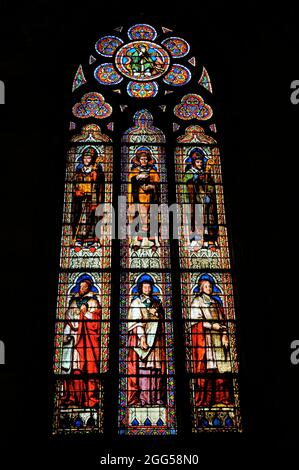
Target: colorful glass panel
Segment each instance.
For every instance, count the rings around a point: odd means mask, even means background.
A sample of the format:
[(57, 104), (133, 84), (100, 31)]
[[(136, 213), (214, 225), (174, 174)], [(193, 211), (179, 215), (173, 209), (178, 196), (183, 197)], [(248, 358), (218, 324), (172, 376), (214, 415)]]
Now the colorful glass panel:
[(92, 124), (83, 127), (81, 134), (75, 136), (71, 139), (73, 143), (70, 147), (68, 154), (66, 176), (61, 255), (61, 267), (74, 269), (83, 268), (109, 268), (111, 261), (111, 241), (112, 215), (109, 209), (112, 202), (112, 145), (104, 145), (112, 139), (102, 133), (97, 125)]
[(174, 37), (169, 37), (161, 42), (162, 45), (168, 50), (172, 57), (179, 58), (181, 58), (185, 56), (189, 53), (190, 47), (186, 40), (185, 42), (182, 38)]
[(116, 66), (120, 73), (129, 78), (139, 81), (150, 81), (159, 77), (167, 72), (170, 64), (170, 57), (166, 50), (156, 43), (143, 41), (135, 41), (125, 45), (118, 50), (115, 59)]
[(158, 91), (158, 85), (154, 82), (129, 82), (127, 87), (127, 91), (129, 95), (129, 96), (137, 98), (151, 98), (157, 95)]
[(108, 208), (112, 201), (112, 148), (89, 144), (87, 145), (71, 147), (68, 156), (68, 163), (65, 190), (62, 248), (61, 255), (61, 267), (66, 268), (78, 268), (82, 267), (97, 268), (105, 268), (110, 267), (111, 245), (111, 212)]
[(191, 77), (191, 73), (189, 69), (186, 67), (182, 65), (177, 64), (173, 64), (169, 72), (164, 76), (163, 81), (167, 84), (175, 86), (181, 86), (186, 84), (190, 81)]
[(195, 125), (191, 125), (186, 128), (185, 131), (184, 135), (182, 135), (177, 138), (177, 142), (180, 143), (194, 143), (211, 144), (215, 144), (216, 140), (212, 137), (206, 134), (204, 130), (201, 126)]
[(142, 109), (134, 114), (133, 120), (134, 122), (134, 126), (128, 129), (124, 134), (121, 141), (128, 143), (144, 143), (153, 144), (157, 143), (160, 144), (166, 142), (165, 136), (161, 130), (153, 126), (153, 117), (148, 110)]
[[(185, 364), (190, 390), (193, 432), (240, 431), (235, 313), (219, 151), (215, 137), (216, 125), (188, 125), (187, 120), (207, 121), (213, 114), (212, 107), (197, 93), (198, 83), (212, 93), (210, 78), (204, 66), (200, 78), (196, 66), (198, 58), (194, 56), (183, 61), (193, 67), (192, 72), (178, 62), (191, 51), (186, 40), (175, 36), (170, 29), (162, 27), (163, 35), (159, 45), (155, 41), (158, 32), (148, 24), (137, 24), (128, 29), (129, 44), (114, 35), (101, 37), (96, 44), (96, 51), (100, 56), (112, 58), (109, 64), (92, 65), (97, 59), (89, 55), (89, 68), (94, 71), (95, 85), (121, 85), (113, 90), (113, 100), (118, 101), (116, 111), (125, 123), (137, 101), (128, 98), (147, 98), (151, 112), (140, 108), (133, 116), (133, 125), (123, 133), (120, 148), (120, 161), (113, 166), (113, 142), (93, 121), (110, 117), (114, 110), (99, 92), (90, 92), (78, 97), (72, 111), (70, 130), (81, 129), (70, 141), (67, 158), (55, 341), (54, 379), (56, 387), (53, 433), (102, 433), (109, 355), (111, 288), (119, 279), (118, 274), (111, 272), (112, 245), (119, 247), (120, 296), (119, 337), (119, 433), (125, 435), (169, 435), (177, 433), (175, 402), (174, 327), (182, 324), (182, 330), (178, 332), (185, 343)], [(112, 193), (118, 193), (119, 244), (112, 241), (114, 216), (112, 206)], [(178, 223), (178, 244), (169, 239), (169, 208)], [(188, 84), (188, 93), (174, 101), (169, 95), (178, 90), (166, 90), (162, 81), (173, 88)], [(181, 128), (183, 133), (177, 139), (172, 158), (166, 130), (176, 132)], [(73, 92), (87, 81), (80, 65), (73, 81)], [(111, 117), (104, 125), (110, 134), (124, 127)], [(182, 308), (173, 313), (173, 292), (178, 295), (180, 285)], [(118, 171), (120, 184), (113, 192), (113, 175)], [(159, 78), (164, 92), (162, 101), (157, 96)], [(174, 201), (174, 187), (177, 205), (173, 212), (168, 201)], [(180, 124), (173, 122), (172, 109)], [(114, 29), (121, 36), (123, 26)], [(87, 119), (87, 124), (81, 127), (82, 119)], [(178, 275), (173, 272), (176, 265), (179, 269)], [(174, 177), (173, 185), (168, 183)]]
[(210, 92), (212, 93), (212, 87), (209, 75), (204, 66), (203, 69), (202, 74), (198, 83)]
[(89, 383), (84, 382), (84, 389), (86, 394), (90, 393), (91, 389), (96, 390), (97, 403), (97, 407), (73, 406), (73, 407), (65, 405), (65, 389), (72, 387), (74, 393), (78, 394), (82, 394), (82, 383), (80, 379), (68, 379), (64, 380), (57, 380), (56, 384), (54, 420), (54, 434), (67, 434), (74, 433), (78, 434), (95, 433), (103, 433), (103, 387), (100, 381), (95, 379), (92, 385)]
[(80, 65), (77, 71), (73, 81), (72, 90), (73, 92), (78, 88), (87, 82), (85, 78), (83, 70), (81, 65)]
[(151, 26), (147, 24), (139, 24), (132, 26), (128, 31), (128, 36), (130, 40), (153, 40), (156, 38), (157, 34), (156, 30)]
[[(125, 132), (122, 139), (121, 192), (125, 199), (128, 217), (124, 223), (130, 230), (121, 242), (121, 268), (129, 268), (131, 272), (121, 273), (120, 354), (120, 401), (119, 430), (120, 434), (162, 435), (176, 433), (176, 427), (174, 403), (174, 386), (173, 339), (170, 273), (163, 270), (170, 267), (169, 240), (161, 240), (161, 225), (164, 221), (159, 206), (167, 203), (167, 177), (165, 164), (164, 133), (153, 125), (153, 117), (147, 110), (143, 109), (134, 114), (134, 125)], [(154, 217), (152, 212), (154, 206), (158, 208)]]
[(196, 94), (187, 94), (182, 98), (181, 103), (175, 106), (174, 111), (175, 116), (183, 120), (189, 120), (193, 119), (202, 120), (207, 120), (211, 118), (213, 114), (212, 108), (204, 102), (204, 99), (200, 95)]
[[(54, 427), (55, 432), (69, 432), (73, 429), (83, 432), (102, 431), (102, 417), (101, 413), (102, 405), (102, 389), (99, 374), (107, 371), (108, 363), (108, 346), (110, 311), (110, 291), (111, 277), (109, 273), (72, 272), (61, 272), (59, 282), (56, 325), (54, 372), (57, 378), (57, 385), (55, 406)], [(90, 425), (94, 419), (94, 425)]]
[[(192, 125), (185, 128), (184, 134), (178, 137), (175, 152), (175, 174), (179, 224), (180, 228), (179, 247), (181, 274), (181, 288), (186, 355), (186, 367), (189, 377), (192, 411), (192, 431), (196, 433), (203, 432), (237, 432), (241, 430), (238, 384), (238, 364), (236, 346), (236, 331), (232, 281), (230, 270), (230, 260), (224, 204), (220, 155), (216, 139), (208, 134), (206, 129), (197, 125)], [(194, 119), (207, 121), (213, 114), (211, 107), (198, 94), (186, 94), (174, 109), (174, 114), (184, 121)], [(216, 125), (209, 125), (208, 130), (216, 132)]]
[(96, 51), (101, 55), (105, 57), (112, 57), (117, 48), (123, 43), (122, 39), (119, 38), (114, 36), (106, 36), (101, 38), (97, 41), (97, 42), (95, 46)]
[(94, 74), (95, 79), (101, 84), (104, 85), (114, 85), (120, 83), (123, 79), (121, 75), (116, 71), (113, 65), (109, 63), (105, 63), (100, 65), (95, 69)]
[(112, 107), (105, 101), (104, 97), (99, 93), (95, 92), (91, 92), (86, 94), (81, 98), (81, 102), (75, 104), (72, 111), (74, 116), (78, 118), (86, 119), (92, 117), (99, 119), (103, 119), (110, 116), (112, 112)]
[(235, 315), (231, 275), (227, 272), (189, 272), (181, 274), (181, 282), (185, 339), (187, 353), (186, 366), (191, 378), (190, 382), (192, 394), (193, 411), (193, 432), (230, 431), (240, 431), (239, 404), (239, 398), (237, 381), (238, 365), (236, 347)]
[(108, 369), (108, 346), (110, 326), (110, 307), (111, 275), (107, 268), (111, 268), (111, 214), (109, 210), (112, 200), (112, 149), (110, 137), (102, 133), (100, 127), (94, 123), (83, 126), (81, 132), (71, 138), (67, 161), (63, 215), (62, 239), (56, 321), (54, 372), (56, 387), (53, 433), (80, 433), (103, 432), (103, 378)]
[(215, 269), (226, 269), (230, 267), (230, 262), (224, 206), (223, 192), (219, 151), (217, 147), (198, 145), (178, 146), (175, 150), (177, 194), (177, 199), (180, 209), (180, 220), (181, 234), (179, 242), (180, 250), (180, 262), (182, 268), (200, 269), (209, 267)]
[(171, 279), (169, 273), (147, 272), (137, 272), (135, 273), (123, 273), (121, 277), (120, 347), (120, 407), (119, 426), (120, 434), (162, 435), (169, 434), (176, 434), (175, 401), (174, 392), (173, 327), (171, 291)]
[(167, 180), (164, 143), (166, 138), (161, 131), (152, 125), (153, 117), (147, 110), (141, 110), (134, 115), (135, 126), (125, 132), (122, 139), (125, 144), (122, 149), (121, 178), (121, 195), (126, 199), (127, 217), (126, 223), (128, 230), (128, 238), (121, 240), (121, 267), (145, 269), (156, 269), (169, 267), (169, 240), (161, 239), (161, 226), (164, 222), (164, 215), (161, 211), (159, 206), (167, 203)]

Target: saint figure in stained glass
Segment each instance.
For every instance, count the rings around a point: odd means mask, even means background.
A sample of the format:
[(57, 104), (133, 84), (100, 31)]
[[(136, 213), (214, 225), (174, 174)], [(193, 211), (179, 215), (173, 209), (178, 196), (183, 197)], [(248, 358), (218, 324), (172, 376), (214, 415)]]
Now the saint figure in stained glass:
[(93, 374), (99, 372), (100, 352), (101, 316), (101, 307), (98, 296), (97, 289), (93, 284), (91, 277), (82, 275), (78, 280), (75, 287), (71, 290), (72, 294), (65, 316), (65, 320), (63, 335), (62, 362), (62, 373), (77, 376), (75, 379), (69, 379), (64, 381), (64, 394), (62, 400), (63, 406), (93, 407), (97, 405), (99, 400), (99, 394), (97, 388), (97, 382), (92, 378), (85, 379), (79, 376), (86, 374)]
[(153, 282), (146, 276), (140, 278), (138, 283), (136, 295), (131, 304), (128, 316), (128, 343), (129, 347), (128, 354), (128, 406), (162, 405), (166, 405), (165, 362), (165, 350), (164, 313), (163, 308), (159, 299), (154, 293), (154, 289)]
[(128, 78), (140, 81), (147, 81), (159, 77), (167, 71), (170, 63), (170, 57), (166, 50), (157, 43), (140, 41), (134, 41), (121, 47), (116, 54), (115, 61), (116, 66), (119, 71)]
[(155, 162), (149, 149), (139, 149), (132, 161), (132, 168), (128, 178), (129, 182), (128, 193), (129, 215), (129, 225), (138, 217), (139, 227), (138, 234), (132, 236), (131, 244), (135, 247), (149, 248), (155, 246), (160, 246), (158, 238), (158, 233), (154, 226), (150, 227), (150, 214), (151, 204), (159, 204), (159, 186), (160, 178), (155, 167)]
[(195, 400), (196, 406), (233, 405), (233, 390), (230, 375), (231, 371), (231, 362), (227, 322), (220, 298), (213, 292), (214, 287), (211, 276), (207, 276), (203, 275), (200, 279), (191, 306), (191, 313), (190, 317), (191, 321), (192, 355), (193, 368), (195, 374), (202, 374), (196, 379), (195, 396)]
[(207, 246), (214, 251), (217, 247), (218, 223), (215, 186), (214, 181), (210, 172), (206, 167), (206, 163), (204, 155), (199, 149), (192, 151), (184, 174), (185, 192), (185, 201), (189, 210), (190, 238), (191, 246), (198, 247)]
[(96, 218), (95, 212), (98, 205), (104, 202), (104, 193), (105, 179), (103, 171), (97, 160), (96, 151), (93, 147), (89, 147), (84, 150), (76, 169), (74, 180), (74, 189), (72, 215), (73, 239), (73, 245), (78, 246), (87, 245), (85, 246), (99, 245), (99, 241), (95, 234)]
[(131, 69), (134, 75), (142, 74), (151, 76), (151, 74), (155, 64), (152, 56), (149, 52), (145, 44), (137, 44), (136, 48), (132, 51), (128, 51), (128, 55), (131, 59), (131, 63), (127, 67)]

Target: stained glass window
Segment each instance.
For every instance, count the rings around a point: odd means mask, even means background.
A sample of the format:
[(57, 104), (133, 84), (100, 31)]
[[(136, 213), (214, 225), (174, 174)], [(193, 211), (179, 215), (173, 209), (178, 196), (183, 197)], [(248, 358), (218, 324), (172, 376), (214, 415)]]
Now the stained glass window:
[[(107, 408), (107, 374), (111, 373), (110, 361), (117, 351), (118, 368), (111, 375), (118, 399), (111, 405), (118, 413), (118, 425), (112, 432), (122, 435), (177, 435), (180, 431), (178, 424), (184, 421), (176, 395), (189, 404), (193, 433), (241, 431), (238, 379), (237, 331), (233, 279), (225, 211), (219, 139), (215, 122), (216, 113), (210, 77), (192, 45), (169, 28), (141, 23), (116, 28), (99, 36), (87, 56), (87, 61), (76, 65), (72, 87), (73, 101), (70, 107), (69, 140), (67, 155), (55, 338), (54, 378), (55, 386), (54, 433), (106, 433), (105, 412)], [(184, 376), (188, 383), (176, 394)], [(183, 361), (185, 372), (181, 378), (182, 364), (178, 367), (177, 360)], [(178, 358), (178, 345), (185, 356)]]
[(238, 366), (236, 350), (235, 325), (235, 317), (231, 277), (228, 272), (203, 271), (199, 272), (190, 271), (181, 273), (183, 314), (186, 341), (187, 369), (190, 375), (190, 385), (192, 393), (193, 417), (193, 431), (210, 432), (216, 430), (238, 430), (240, 426), (238, 408), (238, 387), (237, 378)]
[(169, 252), (169, 241), (160, 237), (162, 218), (161, 213), (157, 214), (156, 222), (157, 228), (153, 227), (153, 233), (149, 233), (151, 224), (150, 213), (156, 205), (166, 204), (168, 200), (168, 189), (166, 169), (165, 142), (165, 137), (161, 130), (153, 126), (153, 117), (147, 110), (143, 109), (134, 114), (134, 126), (124, 133), (122, 140), (121, 195), (125, 197), (128, 205), (128, 212), (127, 223), (130, 229), (129, 239), (121, 240), (121, 266), (129, 268), (160, 269), (170, 267)]
[[(184, 134), (178, 137), (175, 152), (176, 182), (177, 198), (180, 210), (181, 235), (179, 243), (184, 330), (187, 360), (186, 364), (190, 379), (193, 414), (193, 432), (209, 432), (216, 430), (236, 431), (240, 428), (239, 404), (237, 375), (238, 371), (235, 332), (235, 315), (232, 282), (230, 271), (230, 257), (228, 244), (219, 149), (215, 138), (206, 134), (201, 126), (193, 125), (187, 127)], [(198, 110), (203, 104), (203, 98), (190, 111), (194, 118), (205, 120)], [(183, 119), (191, 119), (184, 114)], [(187, 103), (184, 96), (182, 103)]]
[(111, 139), (107, 136), (102, 134), (98, 125), (89, 125), (83, 126), (81, 134), (72, 137), (68, 155), (66, 175), (64, 212), (61, 260), (61, 268), (108, 268), (111, 264), (111, 247), (112, 239), (110, 231), (111, 225), (107, 218), (106, 232), (97, 233), (96, 226), (104, 216), (97, 211), (98, 205), (112, 204), (112, 174), (113, 168)]
[(60, 432), (76, 432), (102, 431), (102, 407), (103, 407), (101, 374), (107, 370), (108, 364), (108, 345), (110, 294), (110, 274), (84, 273), (73, 272), (69, 273), (62, 272), (60, 277), (56, 324), (55, 353), (54, 371), (57, 376), (56, 395), (55, 431)]
[(121, 434), (145, 435), (176, 434), (175, 402), (174, 391), (173, 324), (171, 294), (171, 278), (169, 273), (144, 271), (140, 272), (123, 273), (121, 277), (121, 306), (120, 339), (121, 343), (120, 356), (120, 413), (119, 428)]
[[(130, 273), (121, 273), (121, 313), (120, 334), (121, 340), (120, 363), (120, 434), (175, 434), (173, 338), (170, 272), (165, 272), (165, 268), (170, 269), (169, 240), (161, 239), (161, 213), (158, 209), (162, 203), (167, 203), (168, 191), (165, 156), (165, 135), (153, 125), (153, 117), (147, 110), (143, 109), (134, 114), (134, 125), (125, 132), (122, 139), (122, 174), (121, 194), (126, 197), (128, 236), (121, 243), (121, 266), (130, 269)], [(153, 207), (157, 208), (156, 217), (153, 213)]]
[[(66, 172), (60, 265), (61, 269), (59, 283), (56, 322), (54, 373), (57, 380), (56, 387), (54, 431), (59, 433), (72, 432), (103, 432), (103, 396), (102, 377), (108, 369), (108, 361), (110, 320), (111, 260), (112, 226), (110, 218), (112, 212), (103, 209), (112, 202), (112, 176), (113, 154), (110, 138), (101, 132), (100, 126), (94, 124), (82, 125), (81, 132), (70, 139)], [(105, 223), (100, 223), (105, 216)]]

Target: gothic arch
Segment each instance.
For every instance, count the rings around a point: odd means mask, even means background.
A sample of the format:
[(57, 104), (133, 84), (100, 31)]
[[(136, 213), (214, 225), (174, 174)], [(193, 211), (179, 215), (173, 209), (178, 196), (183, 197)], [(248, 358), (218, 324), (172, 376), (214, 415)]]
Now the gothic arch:
[[(189, 391), (184, 400), (188, 401), (192, 415), (191, 426), (193, 432), (240, 431), (240, 421), (234, 297), (222, 182), (221, 162), (213, 105), (213, 92), (210, 77), (187, 41), (169, 28), (139, 24), (116, 28), (112, 33), (100, 35), (86, 62), (79, 65), (74, 77), (66, 176), (56, 323), (54, 378), (56, 386), (53, 433), (105, 433), (104, 413), (107, 397), (105, 389), (110, 370), (110, 355), (119, 346), (118, 380), (113, 385), (118, 388), (118, 433), (134, 435), (174, 435), (178, 433), (177, 416), (181, 404), (176, 402), (176, 390), (182, 378), (176, 370), (177, 360), (176, 345), (181, 342), (184, 352), (184, 373)], [(176, 202), (179, 240), (163, 237), (161, 228), (166, 221), (161, 206)], [(122, 199), (120, 240), (113, 239), (113, 212), (104, 215), (103, 205), (117, 207), (119, 195)], [(114, 321), (119, 325), (119, 342), (110, 333)]]

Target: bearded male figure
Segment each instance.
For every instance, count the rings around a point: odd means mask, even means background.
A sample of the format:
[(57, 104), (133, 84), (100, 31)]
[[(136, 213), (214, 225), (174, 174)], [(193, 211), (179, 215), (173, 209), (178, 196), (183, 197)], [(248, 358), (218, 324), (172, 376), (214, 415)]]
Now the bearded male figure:
[(160, 179), (156, 169), (154, 167), (154, 163), (150, 151), (146, 150), (138, 150), (133, 160), (133, 168), (129, 174), (128, 183), (129, 224), (132, 224), (133, 220), (138, 216), (139, 224), (139, 229), (138, 234), (131, 234), (131, 245), (135, 247), (149, 248), (154, 246), (156, 247), (160, 246), (158, 237), (159, 229), (159, 216), (156, 210), (158, 220), (154, 221), (151, 228), (150, 221), (150, 213), (151, 205), (156, 204), (158, 209), (160, 198), (160, 190), (159, 185)]
[(217, 249), (218, 227), (218, 222), (215, 185), (214, 181), (210, 172), (205, 170), (205, 164), (204, 157), (198, 150), (191, 153), (191, 164), (187, 168), (184, 177), (185, 188), (184, 195), (184, 201), (188, 206), (190, 232), (190, 238), (191, 246), (198, 248), (205, 246), (209, 248), (213, 251)]

